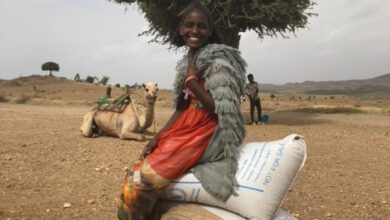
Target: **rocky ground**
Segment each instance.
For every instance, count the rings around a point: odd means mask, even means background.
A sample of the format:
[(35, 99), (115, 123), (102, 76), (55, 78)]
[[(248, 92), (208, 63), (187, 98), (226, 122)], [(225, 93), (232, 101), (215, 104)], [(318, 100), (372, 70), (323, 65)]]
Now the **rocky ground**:
[[(83, 138), (78, 131), (83, 115), (91, 108), (83, 106), (77, 107), (0, 103), (0, 219), (115, 219), (116, 211), (113, 201), (118, 195), (124, 176), (125, 169), (135, 161), (145, 142), (138, 142), (109, 137)], [(262, 126), (246, 125), (247, 133), (246, 141), (268, 141), (282, 138), (291, 133), (297, 133), (304, 136), (308, 147), (308, 156), (306, 164), (283, 203), (282, 207), (300, 219), (387, 219), (390, 215), (390, 159), (390, 119), (389, 115), (373, 114), (318, 114), (269, 111), (270, 123)], [(158, 107), (157, 112), (157, 130), (166, 120), (170, 113), (170, 108)]]
[[(33, 75), (12, 80), (0, 80), (0, 219), (116, 219), (116, 209), (112, 201), (118, 196), (126, 168), (132, 166), (146, 142), (138, 142), (109, 137), (83, 138), (79, 131), (83, 116), (107, 90), (105, 86), (73, 81), (64, 78)], [(305, 165), (281, 207), (299, 219), (387, 219), (390, 214), (389, 160), (390, 156), (390, 102), (389, 98), (334, 95), (293, 94), (273, 94), (261, 93), (263, 113), (270, 115), (270, 124), (262, 126), (246, 125), (247, 133), (246, 141), (268, 141), (282, 138), (291, 133), (297, 133), (304, 136), (308, 147), (308, 157)], [(156, 105), (156, 129), (162, 126), (171, 112), (171, 91), (160, 89)], [(171, 210), (164, 215), (165, 219), (210, 219), (211, 217), (195, 206)], [(131, 89), (131, 95), (139, 103), (143, 103), (142, 89)], [(114, 98), (122, 95), (125, 89), (112, 87), (112, 94)], [(248, 102), (244, 102), (241, 107), (248, 122)]]

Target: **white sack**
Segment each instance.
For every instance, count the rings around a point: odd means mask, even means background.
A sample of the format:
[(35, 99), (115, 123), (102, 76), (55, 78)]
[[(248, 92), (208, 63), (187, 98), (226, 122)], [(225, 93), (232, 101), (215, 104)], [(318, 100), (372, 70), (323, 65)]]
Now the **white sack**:
[(224, 202), (213, 197), (204, 190), (199, 181), (190, 173), (177, 180), (172, 182), (167, 188), (162, 197), (166, 199), (199, 203), (219, 207), (238, 214), (246, 218), (257, 220), (269, 220), (273, 218), (298, 173), (303, 166), (306, 156), (306, 145), (301, 135), (291, 134), (283, 139), (269, 142), (253, 142), (244, 144), (240, 147), (239, 166), (236, 176), (239, 186), (237, 190), (238, 196), (232, 195)]
[[(247, 219), (243, 217), (234, 213), (218, 208), (209, 206), (201, 205), (201, 207), (202, 207), (224, 220), (245, 220)], [(297, 220), (297, 219), (281, 208), (279, 208), (273, 218), (273, 220)]]

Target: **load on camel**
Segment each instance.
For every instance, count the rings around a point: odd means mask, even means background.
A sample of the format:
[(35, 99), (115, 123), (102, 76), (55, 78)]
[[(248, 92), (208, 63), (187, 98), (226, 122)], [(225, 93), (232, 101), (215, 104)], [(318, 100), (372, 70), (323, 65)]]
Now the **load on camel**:
[(83, 136), (88, 137), (99, 135), (101, 133), (111, 136), (118, 137), (122, 139), (128, 139), (142, 141), (146, 140), (145, 136), (146, 130), (153, 124), (154, 118), (154, 108), (158, 92), (158, 85), (155, 83), (148, 83), (143, 84), (145, 103), (144, 109), (135, 102), (128, 93), (123, 95), (117, 99), (112, 101), (111, 100), (107, 103), (101, 102), (99, 106), (94, 108), (85, 115), (80, 130)]

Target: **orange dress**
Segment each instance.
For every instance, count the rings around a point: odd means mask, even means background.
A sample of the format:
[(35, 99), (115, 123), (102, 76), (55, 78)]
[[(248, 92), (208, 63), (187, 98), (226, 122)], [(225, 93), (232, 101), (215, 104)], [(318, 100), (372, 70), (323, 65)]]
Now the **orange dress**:
[(196, 98), (192, 95), (190, 95), (191, 103), (189, 107), (183, 112), (172, 126), (171, 128), (161, 133), (157, 146), (153, 152), (147, 156), (147, 162), (156, 173), (165, 179), (175, 179), (179, 177), (188, 170), (195, 166), (202, 156), (206, 149), (213, 135), (215, 129), (217, 125), (217, 121), (215, 117), (204, 109), (198, 107)]
[(142, 210), (149, 210), (148, 208), (140, 209), (140, 206), (152, 208), (157, 200), (150, 192), (159, 192), (174, 179), (178, 178), (187, 171), (196, 165), (204, 153), (213, 135), (217, 125), (217, 118), (204, 109), (199, 108), (195, 96), (190, 95), (191, 101), (190, 105), (179, 117), (174, 123), (171, 128), (166, 130), (161, 133), (156, 147), (152, 153), (147, 156), (145, 160), (140, 161), (134, 168), (133, 172), (128, 172), (122, 187), (121, 201), (118, 205), (118, 219), (127, 219), (131, 216), (138, 219), (137, 216), (143, 216)]

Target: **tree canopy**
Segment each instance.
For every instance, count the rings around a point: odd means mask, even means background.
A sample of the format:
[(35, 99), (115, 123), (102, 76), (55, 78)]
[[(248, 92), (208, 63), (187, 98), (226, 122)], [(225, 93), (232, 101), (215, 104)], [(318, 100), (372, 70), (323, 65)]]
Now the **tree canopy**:
[(107, 85), (108, 81), (109, 81), (109, 77), (105, 76), (104, 76), (100, 79), (99, 83), (103, 85)]
[[(217, 0), (200, 0), (204, 5), (209, 8), (214, 17), (217, 28), (225, 44), (238, 48), (240, 37), (239, 33), (251, 30), (255, 31), (261, 39), (265, 36), (280, 36), (285, 37), (284, 33), (289, 32), (294, 32), (300, 28), (305, 28), (309, 17), (316, 14), (309, 11), (315, 3), (311, 0)], [(149, 35), (153, 36), (152, 42), (156, 42), (173, 45), (171, 43), (177, 27), (180, 21), (177, 16), (182, 9), (193, 0), (109, 0), (117, 3), (130, 4), (137, 4), (149, 23), (149, 29), (139, 34), (143, 35)]]
[(95, 77), (91, 76), (88, 75), (85, 80), (87, 83), (94, 83), (95, 79)]
[(43, 64), (42, 65), (41, 67), (42, 71), (50, 71), (49, 75), (52, 76), (53, 76), (52, 73), (52, 71), (59, 71), (60, 69), (59, 64), (58, 64), (54, 62), (47, 62)]

